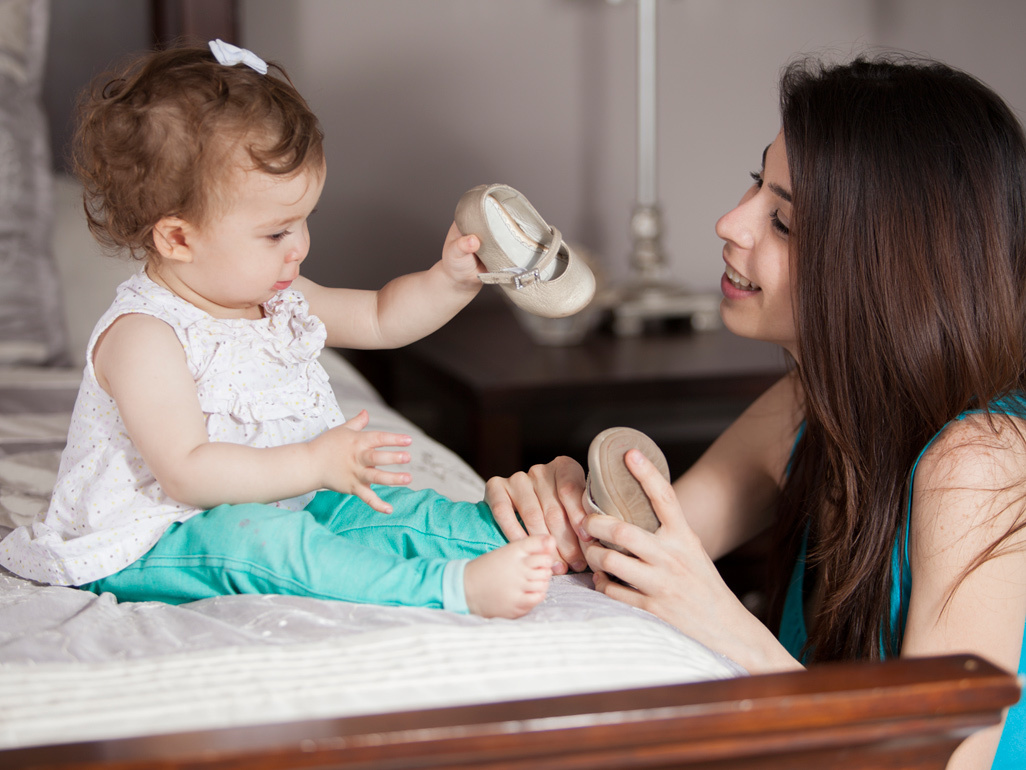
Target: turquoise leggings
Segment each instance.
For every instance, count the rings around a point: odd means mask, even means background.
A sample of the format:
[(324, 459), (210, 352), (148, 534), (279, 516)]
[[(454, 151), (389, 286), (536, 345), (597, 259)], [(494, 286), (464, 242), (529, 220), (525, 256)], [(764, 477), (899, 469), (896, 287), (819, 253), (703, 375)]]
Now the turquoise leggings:
[(441, 608), (467, 613), (462, 574), (465, 562), (508, 543), (485, 503), (453, 502), (430, 490), (375, 486), (375, 492), (394, 507), (393, 514), (380, 514), (355, 496), (323, 491), (318, 493), (304, 511), (292, 511), (261, 504), (222, 505), (171, 526), (151, 550), (122, 571), (80, 587), (97, 593), (110, 592), (123, 601), (156, 601), (177, 604), (228, 594), (286, 594), (363, 603)]

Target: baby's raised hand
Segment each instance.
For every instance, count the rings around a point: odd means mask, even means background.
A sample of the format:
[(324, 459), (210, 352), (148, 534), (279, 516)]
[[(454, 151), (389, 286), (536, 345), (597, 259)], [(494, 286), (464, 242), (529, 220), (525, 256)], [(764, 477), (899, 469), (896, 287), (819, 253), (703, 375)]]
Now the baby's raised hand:
[(479, 289), (481, 285), (478, 274), (486, 269), (477, 258), (475, 254), (480, 247), (480, 239), (474, 234), (462, 234), (453, 222), (450, 228), (442, 252), (442, 267), (455, 283), (474, 289)]
[(412, 438), (408, 435), (375, 431), (364, 432), (370, 417), (365, 409), (342, 425), (330, 429), (309, 443), (321, 470), (322, 486), (335, 491), (355, 495), (379, 512), (392, 513), (392, 507), (380, 499), (371, 488), (371, 484), (390, 485), (405, 485), (411, 482), (411, 474), (383, 470), (376, 466), (407, 463), (411, 460), (408, 452), (381, 449), (384, 447), (402, 447), (412, 444)]

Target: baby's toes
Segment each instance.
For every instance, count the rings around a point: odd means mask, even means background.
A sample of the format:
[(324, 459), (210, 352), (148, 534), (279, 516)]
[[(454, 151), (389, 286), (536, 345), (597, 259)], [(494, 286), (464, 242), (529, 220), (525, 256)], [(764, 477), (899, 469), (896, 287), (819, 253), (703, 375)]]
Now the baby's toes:
[(541, 557), (543, 557), (550, 560), (555, 557), (557, 552), (555, 539), (550, 535), (532, 535), (518, 542), (523, 545), (524, 552)]
[(518, 609), (521, 614), (525, 614), (538, 605), (545, 599), (546, 592), (542, 586), (542, 590), (524, 592), (520, 597), (518, 604)]
[(545, 591), (552, 578), (552, 572), (551, 559), (542, 557), (537, 559), (532, 559), (530, 564), (525, 563), (525, 569), (522, 575), (524, 583), (528, 590), (535, 591), (539, 590)]

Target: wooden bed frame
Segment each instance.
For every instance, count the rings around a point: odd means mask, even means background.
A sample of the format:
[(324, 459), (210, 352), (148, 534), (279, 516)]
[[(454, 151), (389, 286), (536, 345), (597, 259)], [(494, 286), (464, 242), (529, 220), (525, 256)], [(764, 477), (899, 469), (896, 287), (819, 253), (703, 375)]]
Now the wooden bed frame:
[(154, 736), (0, 751), (0, 767), (12, 770), (52, 768), (122, 770), (166, 770), (172, 768), (215, 770), (282, 770), (286, 768), (502, 768), (621, 769), (630, 768), (754, 768), (846, 770), (850, 768), (943, 768), (959, 743), (974, 731), (999, 722), (1003, 709), (1019, 700), (1019, 684), (1014, 676), (972, 655), (822, 666), (809, 671), (587, 695)]

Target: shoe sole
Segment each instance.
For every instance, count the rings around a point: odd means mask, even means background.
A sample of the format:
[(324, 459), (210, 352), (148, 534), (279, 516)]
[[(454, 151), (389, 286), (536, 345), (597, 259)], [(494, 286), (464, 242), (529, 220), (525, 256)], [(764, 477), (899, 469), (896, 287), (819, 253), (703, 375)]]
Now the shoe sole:
[(639, 482), (627, 468), (624, 457), (630, 449), (638, 449), (651, 461), (666, 480), (670, 480), (668, 464), (663, 454), (654, 441), (643, 433), (632, 428), (614, 427), (603, 431), (594, 438), (589, 448), (588, 459), (587, 498), (594, 512), (609, 515), (642, 528), (649, 532), (656, 532), (660, 523), (650, 500)]

